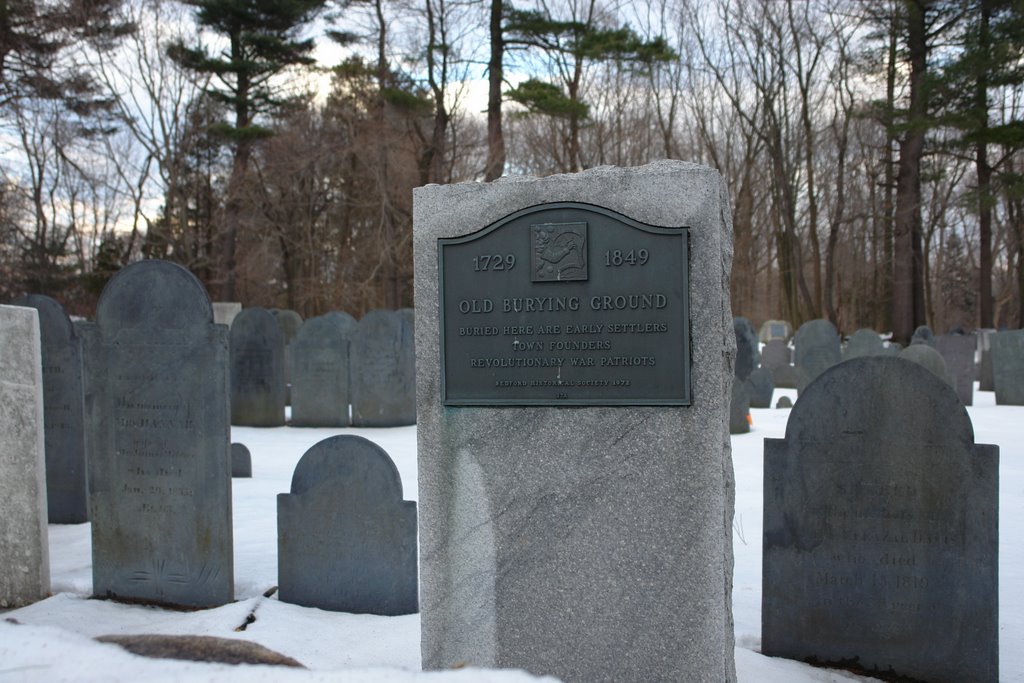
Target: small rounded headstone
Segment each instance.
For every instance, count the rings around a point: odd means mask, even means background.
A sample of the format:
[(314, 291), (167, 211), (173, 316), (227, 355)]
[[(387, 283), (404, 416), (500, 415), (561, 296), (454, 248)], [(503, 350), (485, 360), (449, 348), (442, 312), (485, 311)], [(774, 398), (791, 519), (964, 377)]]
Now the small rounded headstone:
[(920, 364), (947, 383), (951, 384), (948, 375), (945, 361), (941, 354), (932, 346), (924, 342), (919, 342), (912, 344), (900, 352), (898, 357)]
[(249, 450), (244, 444), (238, 443), (231, 443), (231, 469), (233, 478), (252, 478), (252, 470), (251, 455)]
[(748, 387), (750, 392), (750, 407), (757, 408), (771, 408), (771, 401), (775, 386), (771, 370), (764, 368), (757, 368), (750, 375), (747, 380)]
[(781, 396), (777, 401), (775, 405), (776, 409), (791, 408), (794, 406), (789, 396)]
[(912, 345), (923, 344), (933, 347), (935, 346), (935, 336), (931, 329), (927, 325), (923, 325), (916, 328), (912, 336), (910, 344)]

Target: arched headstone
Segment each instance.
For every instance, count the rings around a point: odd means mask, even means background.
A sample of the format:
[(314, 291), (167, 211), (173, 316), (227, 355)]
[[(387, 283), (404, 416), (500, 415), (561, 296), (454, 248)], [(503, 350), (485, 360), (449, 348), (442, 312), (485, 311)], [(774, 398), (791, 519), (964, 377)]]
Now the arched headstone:
[(292, 402), (291, 425), (296, 426), (325, 427), (345, 427), (350, 424), (349, 411), (349, 338), (358, 323), (346, 313), (336, 312), (304, 321), (291, 345), (292, 369)]
[(285, 414), (284, 335), (274, 317), (267, 310), (257, 307), (243, 309), (234, 319), (230, 332), (231, 423), (235, 425), (272, 427), (285, 425)]
[(884, 354), (884, 347), (883, 342), (879, 334), (870, 329), (863, 328), (856, 331), (848, 340), (843, 355), (844, 360), (848, 360), (861, 357), (868, 356), (880, 355)]
[(917, 364), (899, 358), (867, 357), (845, 362), (825, 372), (807, 388), (790, 414), (784, 439), (765, 439), (762, 622), (762, 653), (823, 664), (855, 662), (861, 669), (932, 681), (998, 681), (998, 447), (975, 444), (970, 418), (950, 386)]
[(826, 319), (816, 319), (803, 324), (796, 333), (794, 340), (794, 365), (797, 371), (797, 390), (801, 391), (823, 372), (842, 360), (839, 336), (834, 325)]
[(290, 493), (278, 495), (279, 595), (281, 601), (327, 610), (388, 615), (408, 614), (418, 612), (416, 502), (403, 501), (401, 477), (386, 451), (365, 438), (349, 435), (332, 436), (311, 447), (300, 460), (293, 475)]
[(415, 352), (413, 328), (409, 315), (400, 311), (373, 310), (367, 313), (359, 322), (350, 344), (350, 379), (353, 426), (384, 427), (416, 424), (415, 382)]
[(231, 473), (232, 478), (252, 478), (252, 469), (251, 454), (248, 448), (242, 443), (230, 443)]
[(898, 357), (920, 364), (948, 384), (953, 385), (948, 374), (945, 362), (941, 354), (932, 345), (922, 342), (912, 344), (899, 352)]
[(90, 451), (89, 468), (93, 554), (93, 593), (99, 597), (192, 607), (218, 606), (233, 600), (233, 563), (229, 443), (227, 356), (227, 327), (215, 324), (210, 300), (199, 281), (184, 268), (169, 262), (148, 259), (125, 267), (108, 282), (98, 302), (96, 325), (80, 328), (92, 338), (87, 343), (88, 411), (97, 443)]
[(42, 352), (42, 361), (48, 517), (50, 523), (75, 524), (88, 521), (88, 489), (85, 441), (83, 373), (81, 341), (62, 305), (46, 295), (30, 294), (18, 300), (15, 305), (32, 307), (38, 311)]

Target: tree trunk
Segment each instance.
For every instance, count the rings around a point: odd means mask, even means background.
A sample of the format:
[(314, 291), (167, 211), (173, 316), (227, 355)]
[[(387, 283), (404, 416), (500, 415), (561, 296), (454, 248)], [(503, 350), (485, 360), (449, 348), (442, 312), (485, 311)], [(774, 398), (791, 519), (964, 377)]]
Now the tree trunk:
[(504, 42), (502, 30), (502, 0), (491, 0), (490, 23), (490, 55), (488, 67), (488, 95), (487, 118), (488, 152), (485, 169), (484, 180), (489, 182), (503, 176), (506, 156), (502, 125), (502, 106), (501, 91), (503, 80), (503, 64)]
[[(983, 328), (993, 328), (992, 277), (993, 260), (992, 255), (992, 217), (991, 184), (992, 171), (987, 155), (988, 113), (989, 109), (987, 96), (988, 92), (987, 68), (978, 69), (975, 96), (975, 105), (979, 119), (978, 141), (976, 145), (976, 170), (978, 186), (979, 218), (979, 284), (980, 312), (979, 325)], [(979, 28), (979, 46), (982, 57), (987, 59), (989, 55), (989, 22), (991, 11), (991, 0), (981, 0), (980, 5), (981, 14)]]

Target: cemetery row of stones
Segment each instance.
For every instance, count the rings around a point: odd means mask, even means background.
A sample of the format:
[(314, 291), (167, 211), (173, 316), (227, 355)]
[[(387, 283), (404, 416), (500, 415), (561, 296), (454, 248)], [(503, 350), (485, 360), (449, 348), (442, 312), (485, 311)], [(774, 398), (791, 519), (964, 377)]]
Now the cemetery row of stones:
[[(44, 401), (46, 378), (66, 372), (46, 367), (39, 323), (61, 322), (65, 339), (75, 336), (66, 315), (47, 301), (35, 300), (33, 307), (0, 306), (0, 369), (2, 373), (3, 521), (0, 545), (0, 607), (24, 605), (48, 595), (47, 509), (72, 509), (70, 522), (91, 520), (94, 596), (186, 607), (214, 607), (234, 600), (231, 481), (233, 454), (229, 454), (228, 328), (214, 323), (212, 306), (198, 279), (176, 264), (147, 260), (123, 269), (103, 290), (95, 322), (78, 326), (85, 358), (84, 403), (79, 398), (78, 443), (86, 436), (89, 456), (73, 458), (74, 472), (61, 472), (64, 462), (49, 459), (44, 442), (56, 422)], [(403, 501), (399, 472), (384, 450), (364, 438), (347, 435), (331, 437), (310, 448), (297, 465), (289, 494), (278, 496), (279, 582), (281, 600), (327, 609), (401, 615), (417, 611), (416, 503)], [(61, 436), (68, 436), (72, 406), (59, 405)], [(47, 480), (60, 482), (48, 491)], [(78, 391), (83, 386), (79, 362)]]
[[(973, 405), (974, 382), (978, 380), (980, 390), (993, 391), (998, 405), (1024, 405), (1024, 330), (1000, 331), (985, 329), (972, 333), (954, 332), (936, 337), (926, 325), (916, 329), (909, 347), (904, 348), (869, 329), (858, 330), (844, 342), (831, 321), (822, 319), (806, 322), (793, 336), (791, 326), (783, 321), (766, 321), (757, 333), (747, 319), (738, 316), (733, 320), (737, 349), (730, 418), (730, 433), (746, 433), (750, 427), (749, 408), (770, 408), (775, 387), (796, 389), (799, 395), (817, 377), (834, 365), (856, 358), (876, 356), (897, 356), (921, 364), (953, 388), (962, 405)], [(775, 407), (791, 407), (788, 398), (782, 397)]]

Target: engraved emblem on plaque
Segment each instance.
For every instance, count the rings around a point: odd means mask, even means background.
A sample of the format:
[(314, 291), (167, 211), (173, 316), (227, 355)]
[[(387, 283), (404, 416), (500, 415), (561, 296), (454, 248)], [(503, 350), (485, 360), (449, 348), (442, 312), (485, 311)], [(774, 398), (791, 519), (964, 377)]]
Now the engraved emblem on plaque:
[(532, 282), (565, 281), (586, 281), (588, 277), (587, 246), (587, 225), (584, 221), (573, 223), (552, 223), (531, 225)]

